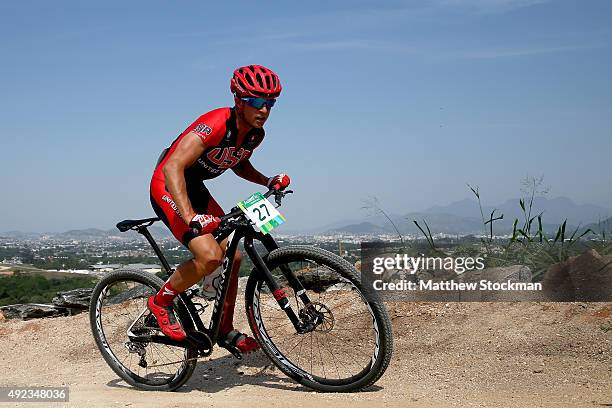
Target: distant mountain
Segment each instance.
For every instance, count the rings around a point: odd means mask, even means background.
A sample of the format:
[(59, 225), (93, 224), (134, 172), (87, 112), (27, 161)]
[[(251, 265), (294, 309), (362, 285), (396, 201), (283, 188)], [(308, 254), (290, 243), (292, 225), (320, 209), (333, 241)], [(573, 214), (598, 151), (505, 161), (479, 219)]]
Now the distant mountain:
[[(390, 216), (402, 234), (422, 234), (412, 221), (416, 220), (424, 227), (422, 220), (426, 221), (432, 233), (465, 234), (483, 234), (483, 228), (480, 211), (476, 200), (467, 198), (444, 205), (436, 205), (422, 211)], [(542, 219), (545, 231), (550, 234), (556, 232), (557, 227), (567, 218), (568, 224), (566, 229), (573, 230), (577, 224), (597, 231), (597, 220), (612, 220), (612, 209), (592, 204), (577, 204), (567, 197), (550, 198), (538, 197), (534, 199), (532, 217), (543, 211)], [(319, 227), (311, 227), (298, 230), (284, 229), (278, 233), (289, 234), (327, 234), (340, 233), (363, 234), (376, 234), (395, 233), (394, 229), (386, 218), (381, 215), (367, 217), (341, 220)], [(511, 232), (514, 219), (519, 218), (519, 227), (523, 224), (524, 218), (517, 198), (508, 200), (495, 206), (483, 205), (483, 211), (486, 219), (495, 208), (495, 216), (505, 215), (502, 220), (494, 221), (494, 234), (507, 234)], [(78, 240), (118, 238), (133, 239), (134, 233), (121, 233), (114, 227), (109, 230), (92, 228), (77, 230), (72, 230), (57, 234), (43, 234), (46, 236)], [(156, 239), (170, 238), (172, 233), (160, 222), (148, 228)], [(42, 234), (12, 231), (0, 233), (0, 237), (16, 239), (34, 239)]]
[[(392, 216), (391, 218), (402, 234), (422, 234), (413, 222), (415, 219), (424, 229), (426, 220), (432, 233), (463, 234), (483, 234), (483, 225), (477, 200), (467, 198), (442, 206), (433, 206), (421, 212), (414, 212), (399, 216)], [(578, 225), (592, 222), (612, 216), (612, 209), (590, 204), (576, 204), (571, 200), (565, 197), (549, 199), (537, 196), (534, 200), (531, 216), (535, 216), (542, 212), (543, 228), (547, 234), (555, 233), (559, 225), (567, 219), (567, 229), (572, 230)], [(485, 219), (489, 218), (492, 211), (496, 209), (494, 217), (498, 217), (503, 214), (504, 218), (494, 222), (493, 230), (494, 234), (507, 234), (511, 233), (514, 220), (518, 218), (520, 228), (525, 219), (519, 204), (519, 199), (510, 199), (496, 206), (482, 206)], [(371, 218), (366, 222), (353, 222), (349, 224), (326, 229), (325, 232), (350, 232), (356, 234), (371, 234), (378, 230), (382, 233), (393, 233), (394, 231), (388, 220), (381, 216)], [(533, 228), (537, 228), (537, 220)]]
[(416, 220), (422, 228), (426, 229), (424, 221), (426, 221), (432, 233), (463, 234), (475, 234), (482, 233), (482, 221), (474, 216), (463, 216), (445, 213), (427, 213), (416, 212), (405, 214), (404, 221), (407, 225), (402, 232), (406, 232), (416, 234), (422, 234), (412, 220)]
[[(566, 220), (573, 225), (584, 224), (607, 218), (612, 216), (612, 209), (590, 204), (577, 204), (567, 197), (560, 197), (549, 199), (542, 197), (535, 197), (532, 212), (532, 216), (543, 212), (542, 219), (546, 222), (559, 224)], [(522, 214), (518, 199), (513, 200), (508, 200), (504, 203), (496, 207), (507, 217), (522, 219)]]
[[(295, 235), (304, 234), (306, 235), (311, 234), (317, 234), (324, 233), (328, 231), (334, 231), (343, 228), (348, 225), (354, 224), (358, 224), (365, 221), (361, 218), (347, 218), (323, 225), (306, 227), (301, 228), (297, 227), (295, 229), (291, 224), (283, 225), (282, 229), (279, 229), (278, 232), (284, 234), (297, 234)], [(382, 221), (382, 216), (380, 220), (375, 217), (372, 223), (378, 225), (379, 221)], [(367, 219), (371, 222), (371, 217)]]
[[(590, 204), (576, 204), (570, 199), (566, 197), (560, 197), (549, 199), (545, 197), (535, 197), (531, 215), (533, 216), (543, 212), (542, 218), (546, 223), (560, 224), (566, 219), (571, 223), (575, 225), (593, 222), (612, 216), (612, 209)], [(466, 217), (475, 217), (480, 219), (480, 211), (477, 201), (466, 198), (466, 199), (451, 203), (445, 206), (434, 206), (422, 212), (432, 214), (449, 214)], [(519, 198), (507, 200), (503, 203), (493, 206), (487, 205), (483, 205), (483, 210), (486, 219), (495, 208), (496, 210), (496, 215), (503, 214), (505, 222), (511, 223), (516, 217), (520, 220), (524, 217), (519, 202)]]
[(451, 214), (456, 216), (465, 217), (480, 217), (480, 212), (477, 201), (467, 198), (459, 201), (453, 202), (447, 205), (443, 206), (435, 205), (421, 212), (425, 214)]
[[(96, 228), (88, 228), (86, 229), (76, 229), (58, 233), (26, 233), (18, 231), (12, 231), (0, 233), (0, 237), (23, 240), (24, 239), (35, 239), (42, 236), (52, 238), (66, 240), (102, 240), (111, 238), (118, 239), (134, 239), (136, 232), (127, 232), (123, 233), (115, 228), (108, 230), (104, 230)], [(148, 227), (152, 235), (156, 239), (164, 239), (172, 236), (169, 230), (162, 224), (159, 224)]]
[(362, 223), (346, 225), (340, 228), (333, 228), (326, 231), (326, 233), (337, 233), (360, 234), (380, 234), (393, 233), (392, 227), (383, 227), (373, 224), (369, 222), (360, 222)]
[(169, 229), (164, 225), (160, 223), (159, 223), (148, 228), (154, 238), (158, 239), (159, 238), (170, 238), (173, 236)]
[(103, 238), (108, 236), (113, 235), (112, 231), (107, 231), (95, 228), (86, 228), (88, 229), (72, 230), (56, 234), (53, 234), (54, 237), (59, 238), (73, 239), (96, 238)]
[[(425, 227), (422, 221), (424, 218), (433, 233), (465, 234), (482, 232), (482, 226), (480, 220), (472, 217), (462, 217), (446, 214), (409, 213), (404, 216), (395, 216), (391, 218), (396, 226), (402, 234), (421, 234), (420, 231), (413, 222), (415, 218), (421, 226)], [(344, 233), (351, 234), (396, 234), (396, 231), (386, 218), (382, 217), (374, 217), (368, 221), (359, 223), (351, 224), (336, 228), (332, 228), (322, 232), (324, 234)]]
[(612, 237), (612, 216), (610, 218), (589, 224), (588, 224), (581, 228), (581, 231), (585, 231), (591, 229), (594, 233), (599, 234), (603, 234), (605, 231), (607, 238)]
[(0, 233), (0, 237), (4, 238), (17, 239), (34, 239), (40, 237), (40, 233), (25, 232), (17, 231), (8, 231), (6, 232), (2, 232)]

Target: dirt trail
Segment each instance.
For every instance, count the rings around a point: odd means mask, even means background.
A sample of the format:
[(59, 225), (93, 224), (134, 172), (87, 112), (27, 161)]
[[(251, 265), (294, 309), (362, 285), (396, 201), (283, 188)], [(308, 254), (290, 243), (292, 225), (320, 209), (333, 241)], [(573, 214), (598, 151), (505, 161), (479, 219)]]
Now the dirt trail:
[(0, 275), (12, 275), (13, 273), (14, 272), (10, 270), (11, 268), (7, 266), (0, 266)]
[[(352, 394), (326, 394), (314, 393), (294, 383), (272, 366), (261, 352), (239, 362), (221, 349), (199, 362), (195, 373), (185, 386), (172, 393), (139, 391), (120, 381), (100, 356), (89, 330), (87, 315), (28, 321), (0, 320), (0, 385), (70, 386), (70, 403), (56, 403), (51, 406), (92, 407), (257, 407), (285, 407), (290, 400), (306, 407), (367, 407), (384, 405), (394, 407), (612, 407), (612, 303), (474, 303), (420, 303), (416, 304), (390, 303), (388, 307), (393, 319), (395, 342), (394, 358), (384, 377), (369, 391)], [(246, 325), (241, 315), (237, 327), (245, 329)]]

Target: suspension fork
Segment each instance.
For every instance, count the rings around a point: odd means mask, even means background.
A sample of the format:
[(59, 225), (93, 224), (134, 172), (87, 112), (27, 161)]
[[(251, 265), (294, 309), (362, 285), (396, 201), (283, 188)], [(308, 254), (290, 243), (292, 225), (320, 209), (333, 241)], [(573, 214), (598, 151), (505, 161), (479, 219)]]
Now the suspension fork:
[[(284, 276), (286, 277), (290, 285), (294, 290), (299, 299), (301, 300), (304, 305), (308, 305), (311, 302), (307, 294), (305, 289), (302, 284), (287, 264), (283, 264), (279, 266), (279, 267)], [(262, 234), (258, 237), (263, 244), (266, 249), (270, 252), (275, 249), (278, 249), (279, 247), (272, 237), (268, 234)]]
[[(298, 317), (292, 308), (288, 298), (284, 291), (280, 287), (272, 275), (265, 262), (254, 247), (252, 236), (246, 236), (244, 243), (245, 250), (253, 262), (259, 272), (267, 284), (279, 306), (284, 310), (290, 320), (298, 333), (303, 333), (306, 329), (305, 324)], [(311, 303), (306, 295), (305, 290), (299, 281), (287, 265), (282, 265), (281, 270), (288, 280), (290, 284), (302, 301), (306, 304)], [(259, 238), (262, 242), (268, 251), (278, 248), (276, 243), (270, 236), (263, 235)]]

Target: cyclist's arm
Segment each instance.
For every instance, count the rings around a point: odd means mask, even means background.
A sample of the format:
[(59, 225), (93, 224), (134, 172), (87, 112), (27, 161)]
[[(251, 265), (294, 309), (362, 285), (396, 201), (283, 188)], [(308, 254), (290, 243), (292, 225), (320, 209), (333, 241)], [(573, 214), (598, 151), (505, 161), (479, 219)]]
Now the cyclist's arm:
[(175, 150), (164, 165), (162, 170), (164, 174), (167, 188), (179, 210), (184, 221), (187, 225), (196, 214), (193, 209), (187, 194), (186, 183), (184, 173), (186, 168), (190, 167), (204, 151), (206, 146), (198, 135), (192, 131), (181, 139)]
[(250, 161), (251, 160), (242, 160), (239, 164), (232, 168), (235, 174), (244, 179), (260, 185), (266, 186), (268, 182), (268, 178), (254, 168)]

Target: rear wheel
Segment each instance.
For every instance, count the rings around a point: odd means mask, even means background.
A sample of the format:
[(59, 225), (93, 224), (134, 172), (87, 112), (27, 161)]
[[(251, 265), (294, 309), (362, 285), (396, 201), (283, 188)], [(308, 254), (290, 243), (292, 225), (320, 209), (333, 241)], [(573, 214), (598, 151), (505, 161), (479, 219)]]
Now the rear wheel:
[[(131, 385), (147, 390), (169, 391), (178, 388), (187, 381), (195, 369), (198, 353), (195, 348), (185, 348), (150, 342), (138, 342), (131, 339), (129, 335), (143, 336), (162, 335), (155, 318), (147, 309), (147, 299), (158, 291), (164, 283), (160, 278), (146, 272), (130, 270), (119, 270), (108, 274), (99, 282), (93, 290), (90, 307), (90, 325), (96, 343), (103, 357), (114, 372)], [(177, 319), (186, 327), (188, 315), (180, 309), (178, 297), (175, 303)]]
[[(301, 246), (289, 246), (273, 250), (266, 259), (266, 264), (290, 301), (291, 307), (301, 320), (315, 322), (314, 329), (298, 334), (285, 312), (281, 309), (267, 285), (254, 270), (248, 281), (246, 291), (246, 308), (251, 329), (267, 355), (285, 374), (306, 386), (319, 391), (338, 392), (356, 391), (374, 384), (384, 373), (390, 362), (392, 351), (392, 334), (390, 320), (382, 302), (368, 302), (362, 292), (362, 286), (356, 270), (349, 262), (334, 254), (315, 247)], [(287, 265), (306, 289), (310, 303), (304, 304), (284, 277), (280, 268)]]

